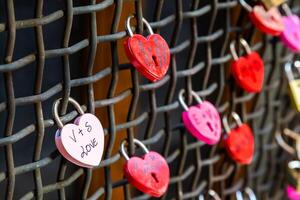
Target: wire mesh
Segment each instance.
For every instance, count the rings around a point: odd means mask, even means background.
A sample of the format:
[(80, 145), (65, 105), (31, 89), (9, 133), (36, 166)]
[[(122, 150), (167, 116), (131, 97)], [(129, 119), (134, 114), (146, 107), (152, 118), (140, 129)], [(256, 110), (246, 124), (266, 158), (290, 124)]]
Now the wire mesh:
[[(233, 197), (236, 191), (241, 190), (246, 186), (252, 187), (259, 199), (283, 199), (284, 176), (283, 169), (287, 155), (282, 152), (274, 140), (274, 133), (288, 126), (296, 131), (300, 130), (297, 120), (297, 115), (291, 107), (287, 95), (287, 86), (282, 67), (285, 62), (294, 59), (294, 54), (284, 49), (278, 39), (260, 34), (250, 23), (246, 11), (242, 9), (236, 0), (212, 0), (208, 1), (190, 0), (163, 0), (147, 1), (105, 0), (98, 2), (92, 0), (76, 7), (71, 0), (63, 1), (64, 7), (46, 15), (42, 12), (47, 3), (42, 0), (36, 0), (35, 5), (34, 17), (27, 19), (16, 19), (15, 1), (6, 0), (3, 15), (4, 21), (0, 23), (0, 34), (6, 45), (0, 69), (3, 79), (3, 99), (0, 105), (0, 111), (3, 117), (3, 135), (0, 139), (0, 145), (3, 151), (5, 166), (0, 173), (0, 182), (5, 185), (5, 199), (43, 199), (47, 193), (56, 193), (58, 199), (69, 199), (65, 190), (80, 182), (80, 190), (76, 190), (80, 195), (76, 198), (85, 199), (111, 198), (116, 189), (122, 187), (125, 199), (151, 199), (146, 195), (132, 190), (125, 179), (113, 180), (111, 166), (123, 160), (119, 153), (113, 154), (113, 149), (119, 148), (115, 141), (120, 131), (126, 130), (130, 148), (130, 154), (134, 154), (133, 138), (138, 138), (151, 149), (160, 152), (167, 160), (171, 168), (171, 179), (168, 193), (161, 199), (196, 199), (201, 193), (205, 193), (210, 189), (215, 189), (223, 199)], [(67, 112), (68, 97), (75, 88), (79, 88), (84, 97), (80, 103), (87, 112), (95, 113), (96, 108), (104, 108), (107, 112), (108, 124), (105, 128), (106, 136), (105, 155), (98, 168), (103, 169), (104, 184), (90, 193), (92, 170), (77, 168), (71, 173), (66, 173), (72, 165), (61, 158), (57, 150), (53, 149), (44, 156), (43, 152), (46, 135), (52, 134), (56, 126), (51, 116), (44, 115), (50, 112), (43, 102), (52, 101), (57, 97), (63, 97), (61, 112), (64, 124), (77, 116), (75, 111)], [(239, 113), (244, 121), (250, 124), (255, 135), (256, 149), (253, 163), (248, 167), (237, 165), (228, 158), (222, 144), (210, 147), (192, 138), (186, 131), (180, 119), (182, 109), (178, 101), (178, 91), (183, 88), (187, 91), (187, 103), (192, 104), (191, 91), (195, 90), (203, 99), (208, 99), (217, 106), (221, 115), (235, 111)], [(142, 17), (147, 13), (147, 19), (155, 32), (159, 33), (168, 40), (171, 51), (171, 62), (168, 74), (160, 81), (153, 83), (148, 82), (141, 77), (129, 63), (120, 64), (117, 42), (127, 37), (126, 31), (118, 29), (125, 22), (120, 20), (125, 4), (134, 4), (134, 13), (137, 19), (137, 32), (143, 32)], [(245, 38), (264, 58), (266, 70), (264, 90), (258, 94), (248, 94), (238, 89), (228, 72), (231, 56), (228, 48), (230, 41), (241, 37)], [(14, 73), (29, 66), (34, 68), (32, 75), (34, 79), (33, 95), (15, 96)], [(44, 27), (60, 20), (65, 20), (64, 33), (62, 37), (62, 44), (59, 48), (47, 49), (44, 43)], [(36, 48), (30, 53), (19, 58), (14, 57), (14, 51), (27, 46), (16, 46), (16, 37), (23, 37), (17, 33), (24, 29), (34, 29)], [(34, 141), (32, 162), (19, 164), (14, 160), (15, 155), (24, 153), (14, 151), (14, 145), (29, 137)], [(61, 62), (56, 68), (62, 76), (59, 82), (48, 88), (43, 88), (43, 82), (46, 76), (47, 59), (60, 58)], [(74, 17), (88, 16), (88, 25), (89, 34), (82, 40), (70, 43)], [(93, 70), (97, 48), (104, 43), (110, 44), (111, 65), (97, 71)], [(102, 35), (97, 32), (97, 13), (112, 7), (113, 20), (109, 34)], [(24, 117), (24, 113), (17, 112), (24, 106), (30, 106), (34, 109), (32, 122), (16, 131), (14, 127), (15, 119), (20, 115)], [(88, 54), (84, 72), (75, 78), (71, 76), (72, 69), (81, 67), (80, 63), (70, 64), (70, 56), (86, 50)], [(123, 101), (131, 96), (126, 123), (117, 123), (115, 105)], [(16, 196), (16, 186), (21, 175), (30, 173), (34, 184), (26, 193)], [(109, 90), (103, 99), (96, 99), (93, 85), (109, 76)], [(131, 70), (131, 88), (120, 92), (116, 91), (117, 84), (122, 84), (118, 78), (120, 73), (126, 70)], [(56, 181), (49, 183), (44, 182), (48, 172), (42, 169), (61, 159), (59, 169), (50, 168), (57, 174)], [(296, 14), (300, 8), (294, 1), (289, 1)]]

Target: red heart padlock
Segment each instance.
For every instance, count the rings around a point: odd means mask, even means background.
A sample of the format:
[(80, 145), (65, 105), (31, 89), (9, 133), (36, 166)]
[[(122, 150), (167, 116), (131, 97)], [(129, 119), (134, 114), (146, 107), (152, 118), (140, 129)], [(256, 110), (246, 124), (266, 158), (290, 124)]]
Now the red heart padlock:
[(161, 36), (157, 34), (153, 34), (151, 27), (148, 22), (144, 18), (143, 20), (150, 34), (147, 38), (141, 35), (137, 34), (133, 34), (130, 25), (130, 19), (134, 16), (130, 16), (127, 20), (126, 27), (128, 32), (130, 36), (129, 38), (125, 40), (124, 45), (125, 51), (130, 61), (135, 68), (144, 76), (151, 81), (155, 81), (160, 80), (165, 76), (169, 67), (170, 59), (170, 51), (167, 43)]
[(264, 7), (260, 5), (256, 5), (250, 13), (249, 15), (252, 22), (259, 30), (265, 33), (270, 35), (277, 36), (281, 34), (284, 30), (284, 26), (281, 14), (280, 13), (276, 7), (274, 7), (267, 11)]
[(165, 159), (159, 154), (155, 152), (151, 151), (149, 152), (145, 145), (138, 140), (134, 139), (133, 142), (139, 146), (145, 151), (145, 155), (141, 157), (133, 157), (129, 158), (125, 150), (125, 145), (126, 141), (123, 142), (121, 148), (121, 152), (127, 161), (124, 166), (124, 174), (128, 181), (139, 190), (154, 197), (159, 197), (163, 195), (166, 191), (168, 187), (170, 174), (168, 165)]
[(236, 122), (238, 126), (234, 129), (230, 129), (228, 124), (228, 120), (226, 116), (223, 118), (223, 122), (224, 128), (227, 134), (224, 139), (224, 144), (227, 151), (230, 157), (235, 161), (241, 164), (249, 164), (252, 162), (254, 153), (254, 139), (253, 134), (250, 128), (247, 124), (241, 122), (241, 121), (237, 113), (233, 112), (232, 115)]
[(249, 15), (250, 19), (255, 26), (261, 31), (267, 34), (271, 35), (276, 36), (283, 32), (284, 28), (284, 26), (282, 18), (280, 13), (276, 7), (269, 9), (271, 10), (267, 10), (261, 5), (255, 5), (253, 8), (243, 0), (240, 0), (241, 5), (249, 12)]
[(234, 45), (234, 40), (230, 45), (230, 47), (232, 55), (234, 59), (234, 60), (231, 64), (231, 72), (236, 81), (239, 86), (248, 92), (259, 92), (262, 90), (264, 78), (264, 64), (259, 54), (255, 52), (252, 52), (249, 46), (245, 40), (241, 38), (240, 43), (244, 46), (247, 53), (247, 55), (240, 57), (237, 56)]

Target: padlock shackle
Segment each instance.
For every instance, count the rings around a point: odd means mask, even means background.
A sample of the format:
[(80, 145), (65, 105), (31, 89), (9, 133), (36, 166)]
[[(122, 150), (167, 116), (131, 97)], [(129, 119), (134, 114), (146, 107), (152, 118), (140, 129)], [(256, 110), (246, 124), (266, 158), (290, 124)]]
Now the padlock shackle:
[[(217, 200), (221, 200), (220, 196), (217, 194), (218, 193), (213, 190), (211, 188), (208, 192), (209, 196), (210, 196), (214, 199)], [(204, 195), (202, 194), (200, 194), (198, 200), (205, 200)]]
[[(58, 108), (62, 99), (63, 98), (60, 98), (56, 100), (53, 105), (52, 109), (53, 117), (54, 115), (54, 120), (59, 128), (60, 129), (62, 129), (64, 125), (63, 124), (61, 120), (60, 119), (58, 112)], [(77, 101), (70, 97), (68, 98), (68, 102), (69, 102), (73, 105), (80, 115), (83, 115), (84, 113), (84, 112), (81, 107)]]
[[(185, 104), (183, 94), (184, 96), (185, 90), (183, 89), (181, 89), (179, 93), (179, 101), (181, 105), (184, 109), (184, 110), (188, 111), (188, 106)], [(198, 96), (196, 92), (192, 91), (191, 90), (191, 94), (199, 104), (202, 104), (203, 103), (202, 99)]]
[[(130, 20), (135, 17), (132, 15), (131, 15), (127, 18), (125, 27), (127, 32), (128, 32), (129, 36), (131, 37), (133, 36), (133, 32), (130, 25)], [(144, 18), (142, 18), (143, 23), (145, 24), (149, 33), (149, 34), (153, 34), (153, 31), (150, 25), (146, 19)]]
[(242, 6), (244, 8), (249, 12), (252, 12), (253, 10), (253, 8), (244, 0), (239, 0), (239, 2)]
[(297, 69), (299, 74), (300, 74), (300, 61), (296, 61), (293, 63), (289, 62), (285, 63), (284, 67), (285, 71), (286, 74), (289, 81), (295, 80), (292, 68), (293, 68), (293, 67)]
[[(235, 45), (236, 43), (234, 39), (230, 44), (230, 50), (233, 58), (236, 62), (239, 58), (239, 57), (236, 51)], [(239, 39), (241, 40), (239, 40), (242, 45), (244, 48), (247, 54), (250, 54), (252, 51), (249, 45), (245, 39), (241, 38)]]
[(282, 132), (281, 134), (278, 130), (278, 132), (276, 132), (275, 137), (276, 141), (280, 147), (284, 149), (285, 151), (294, 156), (296, 155), (297, 159), (299, 159), (300, 161), (300, 135), (297, 133), (287, 128), (286, 127), (283, 131), (283, 134), (294, 140), (296, 144), (295, 147), (293, 147), (287, 143), (285, 141), (282, 136)]
[[(121, 147), (120, 151), (124, 158), (128, 161), (130, 159), (126, 151), (125, 146), (125, 145), (127, 142), (128, 141), (124, 140), (121, 145)], [(149, 151), (145, 145), (140, 141), (136, 139), (133, 139), (133, 143), (142, 148), (145, 153), (145, 154), (149, 153)]]
[(292, 16), (293, 14), (293, 13), (288, 4), (287, 3), (283, 3), (285, 4), (282, 4), (282, 8), (286, 15), (288, 16)]
[[(231, 129), (230, 129), (228, 121), (228, 118), (226, 114), (222, 119), (223, 125), (226, 133), (229, 134)], [(242, 122), (239, 116), (236, 112), (232, 112), (230, 116), (232, 116), (236, 123), (239, 128), (242, 124)]]
[[(250, 187), (246, 187), (244, 190), (244, 193), (248, 195), (247, 196), (249, 197), (249, 200), (256, 200), (256, 196), (254, 192)], [(243, 194), (239, 189), (236, 193), (236, 199), (239, 200), (244, 200), (243, 195)]]

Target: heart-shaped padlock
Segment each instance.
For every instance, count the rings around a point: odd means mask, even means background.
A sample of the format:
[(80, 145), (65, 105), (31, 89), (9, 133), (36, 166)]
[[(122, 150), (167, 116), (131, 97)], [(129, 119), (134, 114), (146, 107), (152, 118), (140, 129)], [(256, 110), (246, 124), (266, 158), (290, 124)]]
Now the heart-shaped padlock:
[(235, 49), (235, 41), (231, 42), (230, 47), (231, 53), (234, 60), (231, 64), (231, 72), (237, 84), (242, 88), (248, 92), (259, 92), (262, 90), (264, 79), (264, 64), (262, 60), (262, 59), (258, 53), (251, 51), (251, 50), (248, 44), (244, 39), (240, 39), (241, 44), (243, 45), (246, 51), (247, 55), (240, 57), (238, 57), (238, 56)]
[(151, 81), (157, 81), (162, 79), (166, 74), (169, 67), (170, 59), (170, 52), (169, 47), (165, 40), (158, 34), (154, 34), (149, 23), (143, 18), (143, 21), (149, 31), (150, 35), (146, 38), (142, 35), (138, 34), (133, 34), (133, 33), (130, 27), (130, 19), (134, 16), (130, 16), (127, 20), (126, 27), (128, 33), (130, 37), (124, 41), (124, 46), (126, 54), (133, 66), (144, 76)]
[(202, 101), (198, 95), (193, 91), (191, 91), (192, 96), (197, 100), (198, 104), (194, 106), (187, 107), (187, 106), (184, 102), (183, 98), (184, 90), (179, 91), (179, 101), (182, 106), (186, 110), (182, 114), (182, 119), (185, 126), (190, 133), (196, 138), (206, 143), (211, 145), (215, 144), (219, 141), (221, 134), (221, 123), (219, 114), (217, 110), (210, 102), (206, 101)]
[(261, 5), (255, 5), (253, 8), (243, 0), (240, 0), (241, 5), (249, 12), (249, 16), (252, 22), (256, 27), (258, 29), (264, 33), (275, 36), (279, 35), (284, 30), (284, 26), (282, 18), (280, 13), (276, 7), (269, 9), (271, 10), (267, 10)]
[(57, 147), (59, 151), (66, 159), (75, 164), (82, 167), (91, 168), (99, 165), (102, 157), (104, 145), (104, 132), (101, 124), (97, 117), (89, 113), (84, 113), (79, 104), (73, 99), (69, 97), (69, 102), (73, 104), (79, 113), (81, 115), (75, 119), (74, 123), (70, 123), (64, 126), (59, 118), (57, 110), (60, 103), (61, 99), (58, 99), (54, 104), (53, 108), (53, 112), (54, 118), (59, 128), (56, 132), (55, 138), (55, 142)]
[(134, 138), (133, 143), (141, 147), (146, 154), (141, 157), (133, 157), (129, 158), (125, 150), (125, 145), (126, 141), (123, 141), (121, 148), (121, 153), (126, 160), (124, 167), (124, 174), (128, 181), (139, 190), (154, 197), (159, 197), (163, 195), (166, 191), (168, 187), (169, 181), (170, 176), (169, 167), (165, 159), (159, 154), (153, 151), (149, 152), (145, 145), (138, 140)]
[(230, 129), (228, 124), (228, 120), (226, 116), (223, 118), (223, 122), (224, 128), (227, 134), (225, 135), (224, 140), (224, 144), (227, 151), (230, 157), (235, 161), (241, 164), (249, 164), (252, 162), (254, 153), (254, 139), (253, 134), (250, 128), (247, 124), (241, 122), (241, 121), (237, 113), (233, 112), (232, 116), (235, 120), (238, 126), (233, 129)]
[(283, 32), (281, 33), (280, 38), (281, 40), (285, 45), (287, 47), (294, 52), (296, 52), (300, 51), (300, 20), (298, 16), (293, 14), (289, 8), (287, 4), (283, 4), (282, 8), (284, 9), (287, 15), (283, 17), (283, 21), (285, 28)]

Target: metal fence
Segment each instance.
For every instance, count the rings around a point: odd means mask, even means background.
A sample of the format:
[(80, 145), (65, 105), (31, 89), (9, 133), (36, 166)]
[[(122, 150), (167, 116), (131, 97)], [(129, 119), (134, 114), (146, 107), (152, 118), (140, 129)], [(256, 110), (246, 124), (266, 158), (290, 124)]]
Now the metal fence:
[[(261, 35), (248, 20), (247, 12), (241, 8), (236, 0), (162, 0), (142, 1), (116, 0), (90, 1), (73, 6), (73, 0), (59, 1), (51, 1), (63, 7), (48, 14), (42, 13), (48, 2), (41, 0), (36, 0), (31, 17), (26, 19), (17, 19), (15, 7), (17, 2), (10, 0), (3, 0), (0, 27), (0, 37), (3, 42), (2, 62), (0, 66), (1, 78), (1, 101), (0, 105), (2, 134), (0, 139), (2, 168), (0, 174), (0, 182), (3, 187), (2, 198), (9, 199), (46, 199), (48, 194), (55, 194), (55, 198), (70, 199), (66, 191), (76, 185), (76, 197), (82, 199), (96, 199), (103, 197), (110, 200), (116, 188), (123, 187), (125, 199), (149, 199), (149, 196), (133, 191), (125, 179), (113, 180), (111, 174), (111, 166), (124, 161), (119, 153), (113, 154), (111, 150), (119, 148), (115, 141), (120, 131), (126, 130), (131, 155), (134, 151), (133, 138), (137, 138), (144, 142), (149, 148), (157, 151), (165, 157), (171, 167), (171, 179), (168, 192), (162, 199), (195, 199), (202, 193), (206, 193), (210, 189), (215, 189), (223, 199), (233, 197), (236, 191), (241, 190), (246, 186), (252, 187), (259, 199), (282, 199), (284, 195), (283, 170), (286, 156), (274, 141), (274, 133), (287, 126), (299, 132), (297, 114), (290, 106), (282, 65), (287, 61), (294, 59), (294, 54), (285, 49), (277, 38)], [(67, 100), (73, 90), (83, 91), (82, 107), (88, 111), (95, 114), (95, 109), (101, 107), (107, 110), (108, 124), (105, 128), (106, 136), (105, 154), (99, 167), (104, 169), (102, 177), (104, 184), (89, 194), (93, 171), (75, 167), (62, 159), (54, 146), (54, 135), (56, 127), (50, 114), (50, 104), (59, 97), (63, 98), (61, 112), (65, 123), (77, 117), (75, 111), (67, 112)], [(256, 150), (253, 163), (248, 167), (237, 165), (228, 158), (222, 145), (208, 146), (192, 138), (186, 131), (180, 120), (182, 109), (178, 101), (178, 92), (182, 88), (186, 89), (191, 104), (191, 90), (195, 90), (200, 96), (213, 102), (218, 108), (221, 115), (235, 111), (239, 113), (244, 121), (250, 124), (255, 135)], [(161, 81), (153, 83), (148, 82), (141, 77), (130, 64), (119, 64), (117, 41), (126, 37), (126, 31), (119, 31), (119, 25), (126, 22), (119, 20), (125, 4), (134, 4), (134, 12), (137, 18), (137, 32), (142, 30), (142, 17), (147, 13), (147, 18), (154, 30), (167, 39), (171, 50), (171, 60), (169, 72)], [(231, 40), (235, 40), (242, 36), (264, 57), (266, 72), (264, 90), (258, 94), (249, 94), (242, 91), (235, 85), (229, 73), (229, 63), (232, 58), (228, 47)], [(44, 44), (45, 38), (50, 38), (45, 33), (45, 27), (62, 20), (65, 22), (62, 43), (59, 48), (47, 49)], [(29, 75), (34, 79), (31, 93), (17, 96), (15, 90), (22, 91), (22, 84), (17, 87), (15, 73), (29, 67), (33, 69)], [(110, 43), (111, 65), (95, 72), (94, 65), (97, 47), (105, 43)], [(108, 35), (97, 34), (97, 14), (114, 6), (113, 21)], [(88, 17), (89, 36), (71, 43), (74, 17)], [(28, 48), (22, 45), (22, 33), (25, 28), (35, 30), (35, 48), (28, 53), (19, 57), (14, 56), (18, 48)], [(115, 117), (115, 105), (129, 97), (131, 97), (127, 119), (125, 123), (117, 123)], [(56, 58), (62, 59), (55, 68), (59, 81), (50, 87), (44, 87), (48, 71), (47, 61)], [(33, 152), (30, 162), (16, 162), (15, 157), (26, 153), (26, 149), (16, 151), (14, 146), (23, 141), (32, 144)], [(72, 70), (80, 68), (80, 63), (70, 63), (70, 57), (83, 51), (87, 51), (87, 60), (84, 64), (85, 70), (75, 78), (71, 76)], [(109, 90), (104, 99), (95, 99), (93, 85), (109, 76)], [(131, 89), (116, 93), (117, 84), (122, 84), (118, 78), (120, 73), (125, 70), (131, 70)], [(25, 193), (18, 194), (17, 189), (19, 182), (24, 180), (24, 174), (31, 176), (25, 182), (33, 182)], [(29, 122), (18, 129), (14, 126), (17, 118)], [(291, 6), (296, 13), (300, 8), (295, 1), (290, 1)], [(57, 176), (52, 182), (45, 181), (52, 172)], [(22, 112), (23, 106), (30, 106), (32, 112)], [(52, 145), (52, 149), (44, 153), (46, 143)], [(50, 167), (56, 162), (62, 160), (58, 168)], [(17, 76), (25, 81), (27, 77)]]

